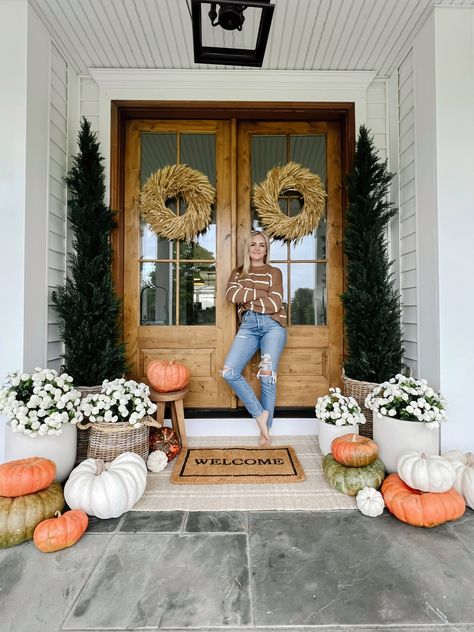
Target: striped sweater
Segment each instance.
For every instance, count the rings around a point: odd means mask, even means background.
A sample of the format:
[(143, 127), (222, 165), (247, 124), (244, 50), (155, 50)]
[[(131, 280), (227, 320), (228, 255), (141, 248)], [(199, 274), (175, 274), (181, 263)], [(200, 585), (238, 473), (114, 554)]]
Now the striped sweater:
[(238, 305), (239, 322), (245, 311), (253, 311), (264, 314), (268, 314), (281, 325), (286, 327), (287, 321), (286, 311), (283, 302), (283, 291), (282, 274), (279, 268), (267, 264), (251, 268), (248, 275), (243, 275), (241, 267), (234, 269), (227, 284), (226, 297), (228, 301)]

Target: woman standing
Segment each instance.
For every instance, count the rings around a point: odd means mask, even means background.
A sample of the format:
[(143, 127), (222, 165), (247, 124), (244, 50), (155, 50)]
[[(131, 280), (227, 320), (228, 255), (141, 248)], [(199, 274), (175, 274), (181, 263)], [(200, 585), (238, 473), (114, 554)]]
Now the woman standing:
[[(245, 406), (250, 415), (255, 418), (260, 430), (260, 445), (264, 447), (271, 445), (269, 430), (272, 424), (276, 395), (277, 369), (280, 356), (286, 341), (286, 314), (283, 302), (283, 288), (281, 271), (277, 268), (269, 265), (269, 240), (267, 235), (260, 231), (252, 231), (246, 241), (243, 266), (233, 270), (227, 285), (226, 296), (227, 300), (238, 305), (238, 314), (240, 327), (225, 360), (222, 375)], [(257, 376), (261, 385), (261, 397), (259, 401), (250, 385), (242, 375), (242, 371), (258, 349), (260, 349), (261, 359)]]

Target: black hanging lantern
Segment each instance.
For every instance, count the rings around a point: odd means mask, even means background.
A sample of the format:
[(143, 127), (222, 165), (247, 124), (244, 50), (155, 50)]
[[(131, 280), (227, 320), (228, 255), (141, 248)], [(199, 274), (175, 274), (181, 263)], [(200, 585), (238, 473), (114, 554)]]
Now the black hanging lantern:
[[(270, 4), (270, 0), (244, 0), (237, 2), (230, 0), (211, 1), (207, 0), (191, 0), (194, 49), (194, 58), (196, 63), (232, 65), (261, 67), (262, 65), (275, 6)], [(220, 33), (212, 33), (210, 26), (222, 29)], [(214, 42), (206, 42), (206, 34), (208, 40), (220, 40), (216, 46)], [(201, 19), (206, 11), (209, 21)], [(226, 39), (231, 40), (232, 46), (228, 45)], [(252, 37), (252, 27), (254, 32), (253, 41), (249, 42)], [(225, 34), (232, 31), (232, 37)], [(254, 12), (249, 17), (248, 12)], [(247, 9), (247, 16), (243, 14)]]

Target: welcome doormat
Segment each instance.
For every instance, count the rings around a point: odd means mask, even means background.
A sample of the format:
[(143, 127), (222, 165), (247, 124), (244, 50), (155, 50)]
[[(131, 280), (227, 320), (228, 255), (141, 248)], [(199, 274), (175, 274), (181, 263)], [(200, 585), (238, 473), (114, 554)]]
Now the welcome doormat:
[(293, 448), (285, 446), (279, 446), (270, 448), (248, 447), (212, 448), (185, 448), (181, 453), (171, 475), (171, 482), (181, 484), (208, 484), (251, 483), (255, 484), (274, 483), (289, 483), (303, 481), (306, 477)]

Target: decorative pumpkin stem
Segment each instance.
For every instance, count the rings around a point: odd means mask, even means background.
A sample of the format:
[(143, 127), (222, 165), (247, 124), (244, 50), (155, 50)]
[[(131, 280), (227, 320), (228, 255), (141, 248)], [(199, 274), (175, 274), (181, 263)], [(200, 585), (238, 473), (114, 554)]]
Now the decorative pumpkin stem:
[(62, 515), (61, 512), (62, 511), (56, 511), (54, 515), (55, 515), (56, 518), (58, 518)]
[(96, 470), (96, 475), (99, 476), (107, 469), (105, 463), (102, 459), (96, 459), (95, 462), (96, 467), (97, 471)]

